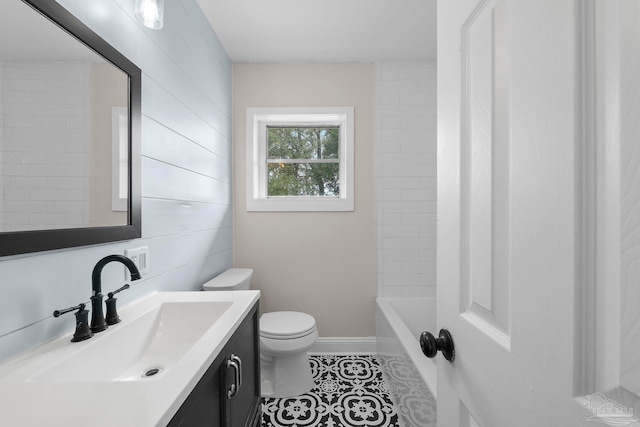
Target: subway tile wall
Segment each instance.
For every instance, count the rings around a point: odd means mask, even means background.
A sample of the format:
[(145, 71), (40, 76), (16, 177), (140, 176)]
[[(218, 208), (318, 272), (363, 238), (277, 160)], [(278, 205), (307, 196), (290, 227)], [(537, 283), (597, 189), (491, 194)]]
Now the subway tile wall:
[(384, 62), (377, 64), (376, 96), (377, 100), (377, 170), (376, 174), (378, 233), (378, 296), (396, 298), (426, 297), (435, 296), (436, 281), (436, 62)]
[(4, 231), (13, 231), (78, 227), (89, 225), (89, 158), (90, 72), (88, 64), (77, 62), (12, 62), (2, 65), (2, 112), (4, 125), (2, 186), (3, 190)]

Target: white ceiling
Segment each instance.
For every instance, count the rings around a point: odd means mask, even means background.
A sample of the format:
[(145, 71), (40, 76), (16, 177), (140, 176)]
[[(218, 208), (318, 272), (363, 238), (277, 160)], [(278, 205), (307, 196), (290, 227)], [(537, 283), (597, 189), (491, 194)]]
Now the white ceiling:
[(233, 62), (359, 62), (436, 60), (436, 0), (197, 0)]

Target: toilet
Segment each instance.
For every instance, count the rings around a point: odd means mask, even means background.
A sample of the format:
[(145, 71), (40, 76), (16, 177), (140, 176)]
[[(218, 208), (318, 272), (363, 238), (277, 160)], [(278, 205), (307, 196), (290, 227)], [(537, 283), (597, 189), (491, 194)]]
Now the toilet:
[[(314, 384), (307, 352), (314, 344), (318, 336), (315, 319), (306, 313), (291, 311), (280, 311), (261, 314), (260, 320), (261, 397), (279, 398), (297, 396), (310, 391)], [(239, 268), (234, 268), (226, 271), (210, 280), (203, 285), (203, 291), (209, 291), (249, 290), (253, 269)]]

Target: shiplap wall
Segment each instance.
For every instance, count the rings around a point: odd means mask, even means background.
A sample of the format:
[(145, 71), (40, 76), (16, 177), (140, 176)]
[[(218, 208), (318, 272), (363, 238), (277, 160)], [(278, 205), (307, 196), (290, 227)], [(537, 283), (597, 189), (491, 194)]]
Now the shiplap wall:
[[(53, 310), (88, 301), (91, 293), (91, 272), (96, 262), (104, 256), (144, 245), (149, 247), (149, 274), (127, 291), (118, 295), (122, 305), (156, 290), (196, 290), (203, 282), (232, 265), (231, 197), (231, 62), (194, 0), (174, 0), (165, 2), (165, 27), (160, 31), (144, 29), (133, 19), (133, 0), (59, 0), (60, 3), (140, 67), (143, 71), (142, 134), (142, 178), (143, 238), (135, 241), (4, 258), (0, 258), (0, 360), (74, 328), (74, 319), (71, 314), (55, 320), (51, 314)], [(103, 271), (103, 291), (109, 291), (123, 284), (124, 270), (120, 264), (110, 263)]]

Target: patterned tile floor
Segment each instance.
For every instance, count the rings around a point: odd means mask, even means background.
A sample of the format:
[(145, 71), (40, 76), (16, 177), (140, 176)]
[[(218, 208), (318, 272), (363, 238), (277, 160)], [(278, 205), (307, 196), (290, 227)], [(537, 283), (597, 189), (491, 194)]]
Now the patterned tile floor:
[(376, 356), (310, 355), (310, 361), (316, 386), (309, 392), (297, 397), (276, 399), (263, 399), (262, 404), (263, 413), (262, 427), (399, 427), (397, 414), (392, 402)]

